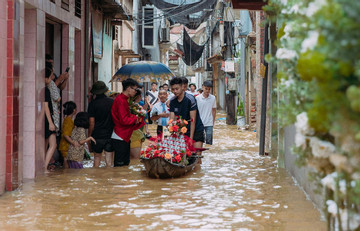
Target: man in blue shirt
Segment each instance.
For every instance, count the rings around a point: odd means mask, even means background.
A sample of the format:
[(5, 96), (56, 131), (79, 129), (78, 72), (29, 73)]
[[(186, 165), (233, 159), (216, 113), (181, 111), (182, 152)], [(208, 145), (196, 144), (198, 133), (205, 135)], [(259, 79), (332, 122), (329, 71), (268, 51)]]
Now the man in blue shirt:
[(204, 127), (201, 120), (198, 112), (197, 103), (193, 96), (186, 93), (183, 86), (183, 82), (181, 78), (175, 77), (170, 82), (171, 89), (175, 96), (170, 102), (170, 119), (175, 120), (175, 116), (181, 116), (181, 118), (190, 121), (187, 126), (188, 130), (185, 135), (189, 136), (193, 140), (195, 141), (194, 148), (201, 148), (205, 140), (204, 133)]

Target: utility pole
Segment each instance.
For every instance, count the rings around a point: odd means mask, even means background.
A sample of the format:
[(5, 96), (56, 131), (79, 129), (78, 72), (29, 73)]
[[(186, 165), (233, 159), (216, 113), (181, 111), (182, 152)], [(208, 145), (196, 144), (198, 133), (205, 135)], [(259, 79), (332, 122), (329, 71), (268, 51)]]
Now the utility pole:
[(266, 53), (267, 55), (269, 51), (269, 41), (268, 34), (269, 26), (267, 23), (265, 27), (264, 49), (264, 58), (263, 63), (265, 67), (265, 75), (263, 79), (262, 88), (262, 95), (261, 112), (260, 133), (259, 155), (265, 155), (265, 148), (266, 128), (266, 117), (267, 99), (267, 95), (268, 75), (268, 64), (265, 60)]
[[(229, 6), (229, 2), (223, 2), (222, 14), (224, 29), (224, 40), (226, 48), (224, 57), (225, 61), (233, 60), (233, 39), (232, 37), (234, 33), (233, 32), (233, 26), (231, 21), (224, 21), (224, 13), (225, 9)], [(232, 125), (236, 123), (236, 112), (235, 108), (236, 91), (231, 90), (228, 90), (228, 86), (226, 84), (226, 109), (227, 113), (226, 122), (227, 124)], [(225, 78), (228, 78), (228, 83), (230, 79), (234, 78), (234, 73), (227, 73), (225, 74)]]

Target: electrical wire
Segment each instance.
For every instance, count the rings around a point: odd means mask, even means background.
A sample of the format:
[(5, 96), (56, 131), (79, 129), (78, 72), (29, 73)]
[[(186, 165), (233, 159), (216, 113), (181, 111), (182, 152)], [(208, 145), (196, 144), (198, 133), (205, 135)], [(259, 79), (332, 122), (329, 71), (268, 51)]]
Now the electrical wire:
[[(187, 15), (187, 13), (188, 11), (197, 7), (197, 5), (195, 5), (189, 8), (174, 14), (169, 14), (172, 12), (166, 12), (162, 15), (152, 18), (153, 19), (162, 19), (162, 17), (167, 17), (165, 18), (172, 17), (179, 15)], [(132, 18), (134, 18), (138, 21), (142, 22), (145, 21), (152, 20), (148, 18), (140, 19), (139, 19), (135, 17)], [(145, 23), (147, 22), (141, 24), (144, 25), (153, 24), (153, 22)], [(193, 14), (200, 12), (200, 11), (196, 12)], [(185, 0), (184, 1), (185, 3)]]
[[(186, 1), (187, 0), (183, 0), (183, 1), (180, 5), (173, 7), (175, 9), (168, 11), (169, 12), (164, 11), (164, 14), (156, 17), (150, 18), (140, 18), (140, 19), (136, 17), (134, 17), (136, 20), (141, 21), (145, 21), (157, 19), (159, 18), (162, 19), (162, 17), (165, 17), (167, 13), (169, 15), (170, 13), (174, 11), (178, 8), (183, 6)], [(139, 12), (143, 13), (143, 11), (139, 11), (136, 13), (138, 16)], [(158, 9), (157, 7), (156, 9)], [(161, 11), (163, 11), (162, 9)]]

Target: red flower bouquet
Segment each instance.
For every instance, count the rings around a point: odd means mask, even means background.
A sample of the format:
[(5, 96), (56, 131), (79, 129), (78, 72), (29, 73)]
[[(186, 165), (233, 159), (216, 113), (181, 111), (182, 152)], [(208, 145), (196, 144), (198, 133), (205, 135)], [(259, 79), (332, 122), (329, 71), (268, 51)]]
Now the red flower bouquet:
[(130, 99), (129, 102), (130, 113), (135, 115), (139, 117), (145, 117), (146, 115), (146, 111), (137, 103), (132, 99)]
[(186, 120), (180, 118), (182, 117), (177, 117), (177, 119), (175, 120), (169, 120), (168, 125), (168, 129), (172, 136), (173, 135), (178, 136), (182, 134), (187, 134), (185, 133), (189, 130), (187, 129), (188, 121)]

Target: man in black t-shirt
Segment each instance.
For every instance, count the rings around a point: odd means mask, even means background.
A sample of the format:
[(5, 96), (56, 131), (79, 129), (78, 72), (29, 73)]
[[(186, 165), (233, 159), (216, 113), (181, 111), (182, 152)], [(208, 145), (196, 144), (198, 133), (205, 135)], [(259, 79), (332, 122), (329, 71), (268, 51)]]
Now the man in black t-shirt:
[(193, 96), (186, 93), (183, 87), (183, 83), (181, 78), (175, 77), (170, 82), (171, 89), (175, 96), (170, 102), (170, 119), (175, 120), (175, 116), (180, 116), (184, 119), (190, 121), (187, 127), (188, 129), (187, 133), (185, 134), (195, 141), (194, 148), (202, 148), (203, 142), (205, 141), (204, 132), (204, 127), (201, 120), (198, 112), (197, 103)]
[(113, 160), (113, 148), (111, 140), (111, 136), (114, 128), (111, 112), (112, 105), (114, 100), (112, 98), (106, 97), (105, 93), (108, 89), (103, 81), (97, 81), (92, 85), (91, 93), (96, 96), (94, 100), (90, 102), (88, 107), (89, 119), (90, 127), (89, 125), (88, 135), (93, 137), (96, 141), (96, 144), (92, 142), (91, 146), (94, 153), (94, 167), (99, 167), (103, 150), (105, 153), (105, 159), (107, 167), (111, 167)]

